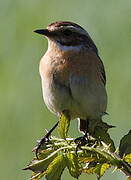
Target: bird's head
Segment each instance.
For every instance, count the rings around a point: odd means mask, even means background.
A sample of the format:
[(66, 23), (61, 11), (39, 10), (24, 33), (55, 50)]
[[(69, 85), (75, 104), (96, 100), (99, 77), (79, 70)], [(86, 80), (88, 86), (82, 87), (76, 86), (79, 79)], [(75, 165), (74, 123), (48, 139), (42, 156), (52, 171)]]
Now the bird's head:
[(97, 51), (97, 49), (94, 43), (85, 29), (84, 29), (79, 25), (72, 22), (64, 21), (57, 21), (59, 22), (50, 23), (52, 24), (48, 25), (46, 29), (40, 29), (33, 31), (39, 34), (41, 34), (47, 37), (48, 40), (51, 41), (55, 42), (58, 46), (64, 49), (65, 46), (67, 48), (65, 49), (70, 49), (70, 47), (75, 47), (73, 48), (81, 47), (85, 47), (94, 50), (96, 53)]

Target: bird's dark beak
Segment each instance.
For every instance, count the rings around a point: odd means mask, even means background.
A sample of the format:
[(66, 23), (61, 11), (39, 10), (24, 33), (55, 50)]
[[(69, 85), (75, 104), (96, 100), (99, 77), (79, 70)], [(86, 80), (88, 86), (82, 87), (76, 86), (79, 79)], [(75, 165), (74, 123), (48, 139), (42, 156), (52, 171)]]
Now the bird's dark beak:
[(34, 32), (40, 34), (47, 36), (51, 33), (47, 30), (49, 29), (37, 29), (39, 30), (35, 30)]

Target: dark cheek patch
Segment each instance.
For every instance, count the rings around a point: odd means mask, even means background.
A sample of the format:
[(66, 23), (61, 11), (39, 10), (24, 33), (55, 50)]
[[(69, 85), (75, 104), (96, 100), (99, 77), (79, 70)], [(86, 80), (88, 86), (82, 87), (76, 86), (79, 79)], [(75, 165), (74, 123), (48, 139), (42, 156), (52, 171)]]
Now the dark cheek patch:
[[(62, 45), (65, 45), (65, 46), (76, 46), (81, 44), (81, 41), (80, 41), (77, 36), (72, 36), (72, 35), (67, 37), (67, 36), (64, 36), (62, 35), (61, 38), (58, 39), (57, 41)], [(62, 36), (63, 36), (63, 37)]]

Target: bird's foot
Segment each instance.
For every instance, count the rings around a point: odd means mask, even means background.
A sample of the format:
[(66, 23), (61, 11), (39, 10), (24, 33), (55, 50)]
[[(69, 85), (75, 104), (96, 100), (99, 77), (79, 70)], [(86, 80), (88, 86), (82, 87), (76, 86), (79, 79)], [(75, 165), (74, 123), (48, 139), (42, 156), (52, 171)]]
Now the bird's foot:
[(77, 145), (76, 150), (76, 155), (78, 150), (78, 149), (82, 148), (80, 147), (86, 145), (88, 142), (88, 135), (86, 134), (83, 136), (79, 137), (74, 140), (74, 141)]
[(39, 151), (43, 145), (47, 145), (49, 141), (49, 136), (50, 138), (51, 134), (58, 125), (59, 121), (49, 130), (51, 131), (48, 131), (46, 135), (38, 141), (38, 145), (35, 147), (35, 150), (36, 158), (39, 159), (38, 154)]
[(47, 133), (46, 135), (39, 140), (38, 139), (38, 143), (36, 147), (35, 146), (35, 150), (36, 158), (39, 159), (38, 155), (39, 151), (41, 148), (43, 146), (47, 144), (48, 144), (49, 140), (49, 136), (52, 135)]

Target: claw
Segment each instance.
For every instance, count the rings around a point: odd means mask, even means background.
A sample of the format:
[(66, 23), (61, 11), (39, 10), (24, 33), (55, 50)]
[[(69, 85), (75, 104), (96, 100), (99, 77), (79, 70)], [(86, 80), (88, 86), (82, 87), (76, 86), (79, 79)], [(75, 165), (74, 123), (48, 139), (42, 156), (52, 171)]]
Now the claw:
[(84, 134), (86, 135), (79, 137), (74, 140), (74, 141), (77, 145), (76, 150), (76, 154), (79, 155), (77, 153), (78, 149), (82, 148), (80, 147), (83, 146), (88, 143), (88, 136), (85, 136), (88, 134)]
[(43, 138), (39, 140), (38, 144), (35, 150), (36, 158), (39, 159), (38, 154), (39, 151), (42, 145), (47, 144), (45, 143), (49, 142), (49, 135), (47, 133)]
[(39, 151), (42, 145), (47, 144), (45, 143), (49, 142), (49, 138), (54, 129), (58, 126), (59, 120), (51, 129), (50, 131), (47, 131), (47, 133), (43, 138), (38, 141), (38, 144), (35, 149), (36, 158), (39, 159), (38, 154)]

